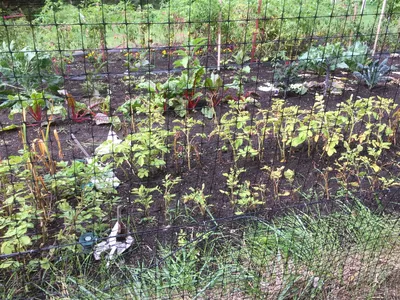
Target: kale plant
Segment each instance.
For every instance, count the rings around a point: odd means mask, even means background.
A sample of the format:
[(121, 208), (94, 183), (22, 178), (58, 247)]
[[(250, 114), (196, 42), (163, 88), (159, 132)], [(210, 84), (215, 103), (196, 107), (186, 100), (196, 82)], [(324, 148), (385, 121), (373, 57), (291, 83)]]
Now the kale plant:
[(362, 72), (356, 71), (353, 73), (356, 78), (361, 81), (366, 83), (366, 84), (370, 90), (374, 87), (381, 82), (384, 82), (388, 80), (387, 75), (392, 68), (386, 64), (388, 60), (387, 58), (380, 63), (378, 59), (366, 65), (358, 64), (358, 66), (361, 71)]

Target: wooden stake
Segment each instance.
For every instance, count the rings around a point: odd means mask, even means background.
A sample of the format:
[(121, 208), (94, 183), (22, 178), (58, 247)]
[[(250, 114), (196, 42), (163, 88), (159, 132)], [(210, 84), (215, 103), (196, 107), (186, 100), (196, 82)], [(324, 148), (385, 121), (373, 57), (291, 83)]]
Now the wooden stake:
[[(252, 47), (251, 54), (251, 61), (253, 62), (256, 60), (254, 59), (256, 48), (256, 44), (257, 36), (259, 28), (259, 18), (257, 18), (256, 21), (255, 27), (256, 27), (254, 32), (253, 33)], [(259, 0), (258, 3), (258, 8), (257, 12), (259, 16), (261, 12), (262, 0)]]
[(377, 45), (380, 33), (381, 27), (382, 22), (384, 14), (386, 8), (387, 0), (383, 0), (382, 8), (378, 25), (377, 31), (373, 48), (372, 55), (375, 55)]
[(360, 11), (361, 16), (363, 14), (366, 7), (366, 1), (368, 0), (363, 0), (362, 5)]
[(221, 55), (221, 30), (222, 16), (221, 12), (222, 8), (222, 0), (220, 0), (220, 9), (218, 21), (218, 33), (217, 50), (217, 70), (220, 71)]

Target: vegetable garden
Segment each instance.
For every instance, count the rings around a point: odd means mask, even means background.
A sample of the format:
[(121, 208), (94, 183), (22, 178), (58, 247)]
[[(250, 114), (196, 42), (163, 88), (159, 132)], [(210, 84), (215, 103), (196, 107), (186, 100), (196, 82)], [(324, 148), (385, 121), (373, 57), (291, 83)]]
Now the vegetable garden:
[(400, 150), (398, 145), (400, 61), (398, 50), (400, 1), (394, 0), (377, 1), (323, 0), (228, 0), (165, 1), (152, 4), (125, 0), (111, 4), (98, 0), (86, 0), (74, 5), (61, 0), (46, 0), (42, 7), (27, 7), (20, 11), (2, 5), (0, 58), (0, 293), (2, 299), (24, 298), (165, 299), (229, 299), (311, 299), (396, 298), (400, 278), (398, 208)]

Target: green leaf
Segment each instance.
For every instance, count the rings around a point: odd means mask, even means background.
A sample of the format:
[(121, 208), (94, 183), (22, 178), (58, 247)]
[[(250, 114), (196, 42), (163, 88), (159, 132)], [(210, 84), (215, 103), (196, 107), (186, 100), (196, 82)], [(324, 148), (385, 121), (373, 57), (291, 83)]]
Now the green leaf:
[(371, 167), (375, 172), (379, 172), (381, 168), (376, 164), (372, 164)]
[(149, 171), (147, 169), (141, 168), (138, 170), (138, 177), (141, 178), (148, 177), (149, 173)]
[(7, 126), (6, 126), (2, 128), (0, 128), (0, 132), (2, 131), (6, 131), (15, 129), (19, 128), (19, 126), (14, 124), (11, 125)]
[(10, 241), (3, 241), (3, 242), (0, 249), (1, 254), (10, 254), (14, 252), (14, 247), (11, 243)]
[(19, 241), (22, 246), (26, 246), (31, 244), (31, 239), (27, 236), (23, 236), (19, 238)]
[(243, 72), (248, 74), (249, 72), (250, 74), (251, 68), (250, 70), (250, 66), (246, 66), (242, 68), (242, 70)]
[(51, 267), (49, 259), (45, 258), (44, 258), (40, 260), (40, 265), (42, 269), (47, 270)]
[(349, 67), (345, 62), (341, 62), (337, 64), (336, 67), (342, 69), (348, 69)]
[(21, 264), (17, 262), (12, 260), (7, 260), (9, 261), (6, 261), (0, 264), (0, 269), (5, 269), (11, 267), (17, 267)]
[(201, 109), (202, 114), (207, 118), (212, 119), (214, 115), (214, 109), (211, 107), (206, 106)]
[(238, 149), (243, 143), (243, 139), (238, 138), (234, 141), (233, 145), (235, 149)]
[(291, 145), (292, 147), (296, 147), (302, 144), (307, 138), (306, 132), (301, 132), (298, 136), (292, 139)]

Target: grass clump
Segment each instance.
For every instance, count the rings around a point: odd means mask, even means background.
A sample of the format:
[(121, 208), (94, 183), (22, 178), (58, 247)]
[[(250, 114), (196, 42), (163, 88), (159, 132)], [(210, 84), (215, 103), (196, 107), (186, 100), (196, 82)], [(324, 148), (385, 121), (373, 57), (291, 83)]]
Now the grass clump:
[[(101, 299), (128, 297), (132, 299), (166, 298), (183, 297), (193, 299), (200, 298), (215, 299), (235, 297), (257, 297), (275, 299), (346, 299), (354, 297), (366, 298), (376, 296), (391, 297), (396, 289), (395, 281), (399, 278), (399, 266), (395, 258), (400, 249), (397, 240), (399, 230), (395, 215), (374, 213), (358, 200), (351, 203), (339, 203), (339, 209), (328, 215), (310, 213), (291, 213), (270, 222), (242, 216), (228, 226), (221, 224), (209, 230), (195, 232), (192, 226), (173, 233), (175, 242), (168, 242), (148, 251), (156, 254), (151, 259), (131, 261), (122, 257), (117, 258), (108, 269), (104, 262), (94, 263), (91, 255), (80, 254), (72, 258), (52, 262), (46, 269), (41, 271), (41, 281), (37, 275), (31, 276), (29, 284), (25, 286), (25, 293), (29, 290), (48, 297), (90, 298)], [(20, 296), (23, 290), (18, 283), (18, 271), (2, 287), (3, 298)], [(143, 251), (144, 248), (130, 251)]]

